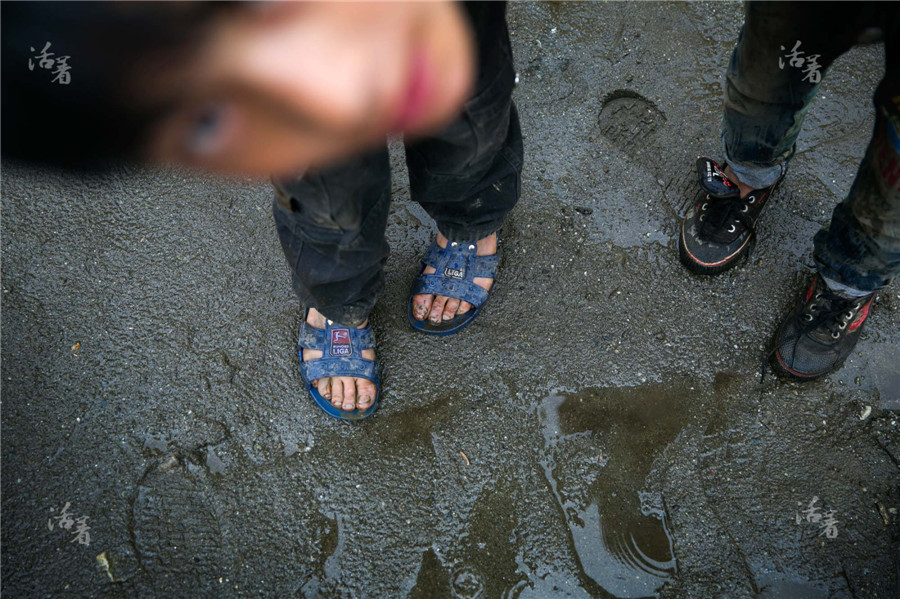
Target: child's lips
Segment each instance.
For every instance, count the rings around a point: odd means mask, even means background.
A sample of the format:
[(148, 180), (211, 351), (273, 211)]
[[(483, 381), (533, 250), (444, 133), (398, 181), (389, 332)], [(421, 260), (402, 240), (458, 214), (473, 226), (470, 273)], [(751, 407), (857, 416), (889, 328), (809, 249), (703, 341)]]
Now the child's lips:
[(433, 89), (432, 73), (424, 51), (418, 50), (414, 56), (405, 94), (396, 117), (391, 127), (391, 131), (402, 132), (419, 121), (427, 108)]

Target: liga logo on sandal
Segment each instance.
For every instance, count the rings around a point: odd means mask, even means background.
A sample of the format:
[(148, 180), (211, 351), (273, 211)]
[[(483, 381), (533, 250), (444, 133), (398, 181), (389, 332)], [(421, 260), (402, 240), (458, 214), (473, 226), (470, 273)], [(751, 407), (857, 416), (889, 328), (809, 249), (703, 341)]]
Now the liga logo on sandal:
[(459, 279), (463, 279), (465, 275), (465, 271), (462, 269), (454, 269), (449, 267), (445, 267), (444, 272), (444, 276)]
[(350, 339), (350, 331), (347, 329), (333, 329), (331, 336), (331, 347), (330, 354), (333, 356), (348, 356), (352, 355), (352, 347)]

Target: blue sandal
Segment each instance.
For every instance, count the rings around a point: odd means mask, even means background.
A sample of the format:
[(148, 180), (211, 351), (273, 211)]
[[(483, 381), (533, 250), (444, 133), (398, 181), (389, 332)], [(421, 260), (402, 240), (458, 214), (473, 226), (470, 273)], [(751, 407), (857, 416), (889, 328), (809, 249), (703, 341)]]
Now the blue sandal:
[[(377, 409), (380, 396), (380, 379), (378, 362), (360, 357), (363, 349), (374, 349), (374, 337), (370, 327), (359, 329), (338, 324), (326, 319), (326, 329), (317, 329), (308, 324), (305, 314), (298, 338), (300, 365), (300, 373), (310, 395), (321, 409), (330, 416), (345, 420), (361, 420), (371, 415)], [(362, 411), (357, 409), (349, 412), (336, 408), (320, 394), (311, 382), (324, 377), (349, 377), (362, 378), (373, 382), (376, 387), (376, 395), (371, 406)], [(303, 360), (302, 349), (318, 350), (323, 352), (322, 357), (308, 361)]]
[[(491, 278), (495, 279), (500, 255), (477, 256), (476, 244), (451, 242), (443, 249), (434, 241), (422, 261), (422, 267), (431, 266), (437, 271), (433, 274), (418, 275), (414, 282), (409, 300), (407, 317), (413, 328), (427, 334), (442, 336), (456, 333), (470, 324), (480, 312), (489, 296), (489, 292), (473, 282), (476, 277)], [(427, 319), (420, 321), (413, 316), (413, 296), (420, 294), (432, 294), (456, 298), (471, 304), (473, 308), (466, 313), (436, 325)]]

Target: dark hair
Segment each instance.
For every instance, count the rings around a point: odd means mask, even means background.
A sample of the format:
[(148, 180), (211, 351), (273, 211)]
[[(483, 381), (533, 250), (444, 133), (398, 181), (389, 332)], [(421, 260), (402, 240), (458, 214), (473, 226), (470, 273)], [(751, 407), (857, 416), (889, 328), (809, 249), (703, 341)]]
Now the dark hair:
[[(135, 96), (136, 83), (149, 64), (161, 69), (183, 66), (203, 41), (212, 16), (230, 3), (194, 2), (4, 2), (0, 3), (2, 13), (2, 139), (0, 146), (3, 156), (68, 168), (103, 168), (116, 161), (133, 159), (145, 141), (150, 127), (171, 107), (163, 105), (148, 105)], [(52, 60), (68, 55), (69, 84), (62, 84), (59, 61), (49, 68), (42, 68), (37, 58), (49, 41)]]

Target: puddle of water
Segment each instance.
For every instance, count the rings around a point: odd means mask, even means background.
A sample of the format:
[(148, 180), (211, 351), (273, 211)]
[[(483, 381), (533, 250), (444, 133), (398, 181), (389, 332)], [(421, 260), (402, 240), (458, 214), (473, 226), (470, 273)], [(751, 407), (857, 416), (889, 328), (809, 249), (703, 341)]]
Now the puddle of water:
[[(655, 597), (678, 570), (663, 496), (645, 487), (655, 459), (688, 421), (690, 401), (698, 394), (688, 381), (621, 389), (591, 389), (575, 394), (553, 395), (534, 405), (544, 442), (537, 459), (566, 528), (579, 575), (574, 581), (570, 573), (544, 563), (534, 569), (526, 562), (519, 536), (522, 524), (517, 520), (516, 501), (524, 492), (515, 476), (500, 476), (496, 482), (485, 487), (475, 504), (463, 535), (442, 552), (435, 547), (426, 550), (410, 598), (451, 597), (455, 599), (528, 599), (608, 597), (629, 598)], [(412, 442), (425, 442), (435, 421), (449, 416), (455, 403), (447, 399), (434, 402), (434, 415), (425, 418), (421, 410), (415, 411), (419, 418), (398, 417), (392, 438)], [(723, 375), (719, 387), (727, 387), (732, 381)]]
[[(450, 585), (449, 575), (432, 547), (425, 552), (415, 585), (406, 599), (429, 599), (433, 597), (440, 596), (439, 590), (448, 589)], [(448, 594), (444, 590), (443, 595)]]
[(515, 498), (522, 496), (523, 492), (519, 483), (507, 477), (501, 477), (494, 486), (485, 488), (475, 505), (466, 532), (445, 559), (449, 563), (443, 564), (432, 548), (424, 554), (416, 584), (408, 598), (451, 597), (455, 599), (513, 599), (519, 596), (521, 590), (527, 582), (520, 568), (516, 532)]
[(545, 455), (540, 463), (569, 531), (570, 540), (583, 574), (582, 584), (590, 594), (626, 598), (655, 597), (664, 584), (677, 573), (677, 566), (663, 498), (643, 488), (655, 458), (688, 422), (688, 400), (694, 392), (688, 382), (673, 385), (585, 391), (572, 395), (555, 395), (545, 398), (538, 407), (545, 443)]
[(453, 393), (436, 398), (427, 405), (415, 405), (382, 419), (381, 427), (383, 431), (382, 436), (392, 443), (408, 444), (417, 443), (430, 444), (432, 428), (438, 423), (447, 422), (452, 418), (454, 411), (459, 409), (466, 404), (458, 394)]
[(341, 580), (341, 561), (346, 540), (346, 535), (344, 531), (344, 515), (336, 514), (334, 521), (334, 527), (327, 530), (325, 539), (323, 537), (323, 554), (328, 556), (325, 561), (323, 567), (323, 571), (326, 577), (335, 580)]
[(319, 541), (321, 552), (317, 557), (318, 565), (318, 572), (307, 580), (301, 582), (294, 590), (294, 596), (302, 596), (308, 599), (320, 596), (322, 586), (324, 581), (330, 580), (340, 580), (341, 574), (341, 560), (346, 539), (344, 530), (343, 516), (339, 514), (333, 516), (319, 513), (320, 520), (318, 524), (320, 537)]

